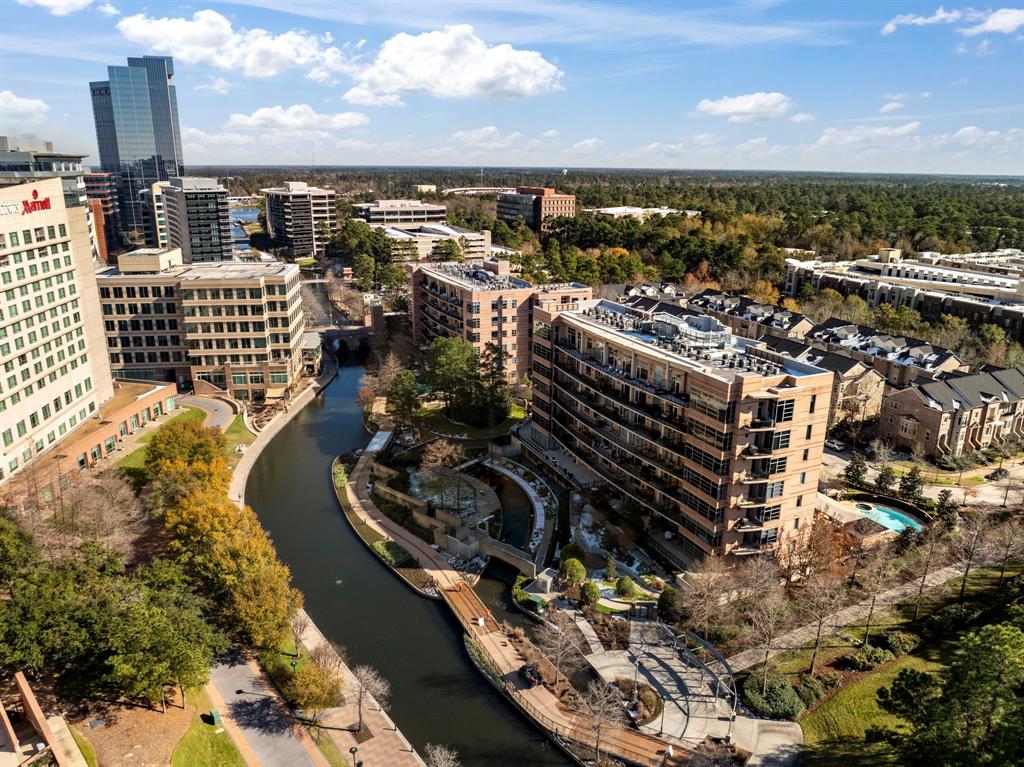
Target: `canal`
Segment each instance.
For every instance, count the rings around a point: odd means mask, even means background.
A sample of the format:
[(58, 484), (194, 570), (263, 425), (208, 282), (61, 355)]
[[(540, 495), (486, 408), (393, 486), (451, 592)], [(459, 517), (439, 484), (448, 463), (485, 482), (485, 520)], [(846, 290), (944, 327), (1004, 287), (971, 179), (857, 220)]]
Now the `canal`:
[[(389, 679), (392, 689), (390, 713), (400, 728), (420, 752), (426, 743), (443, 743), (457, 749), (464, 767), (521, 767), (525, 765), (568, 765), (572, 763), (516, 710), (471, 666), (462, 643), (462, 630), (443, 603), (419, 597), (380, 563), (354, 535), (338, 507), (330, 481), (330, 463), (336, 455), (365, 445), (369, 438), (362, 426), (361, 409), (356, 399), (363, 367), (347, 363), (326, 390), (282, 429), (257, 460), (248, 480), (246, 499), (271, 535), (282, 559), (292, 568), (295, 585), (305, 593), (306, 608), (323, 633), (347, 647), (352, 663), (373, 665)], [(498, 578), (487, 577), (480, 584), (481, 595), (499, 618), (526, 619), (512, 610), (508, 592)]]

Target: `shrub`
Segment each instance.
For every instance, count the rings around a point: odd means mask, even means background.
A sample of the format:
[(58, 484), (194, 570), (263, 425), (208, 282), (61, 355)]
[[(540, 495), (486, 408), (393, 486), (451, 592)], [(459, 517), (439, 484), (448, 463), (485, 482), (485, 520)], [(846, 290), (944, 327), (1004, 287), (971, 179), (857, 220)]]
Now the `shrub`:
[(798, 695), (808, 708), (814, 706), (824, 695), (826, 691), (825, 685), (817, 677), (809, 676), (804, 676), (795, 688)]
[(587, 580), (582, 584), (581, 591), (581, 598), (584, 603), (590, 605), (594, 604), (599, 600), (601, 595), (599, 586), (593, 580)]
[(870, 645), (866, 645), (858, 649), (858, 650), (843, 657), (843, 661), (852, 669), (858, 671), (866, 671), (871, 670), (882, 664), (894, 658), (893, 653), (886, 649)]
[(622, 576), (617, 580), (615, 588), (616, 594), (622, 597), (632, 597), (635, 593), (635, 586), (631, 578), (627, 576)]
[(760, 673), (754, 672), (744, 681), (743, 692), (747, 703), (754, 712), (762, 716), (778, 719), (794, 719), (804, 711), (806, 706), (795, 690), (784, 677), (774, 672), (769, 672), (766, 691), (762, 696), (762, 678)]
[(560, 580), (576, 585), (582, 584), (586, 577), (586, 570), (582, 563), (576, 559), (567, 559), (562, 561), (559, 573)]
[(529, 600), (529, 595), (522, 587), (530, 580), (524, 575), (521, 574), (517, 576), (512, 588), (512, 596), (515, 602), (520, 605), (525, 605)]
[(394, 541), (386, 540), (377, 540), (372, 543), (371, 547), (374, 552), (389, 565), (396, 566), (404, 564), (413, 559), (410, 553), (405, 549)]
[(920, 645), (921, 641), (920, 636), (912, 632), (902, 631), (891, 631), (886, 634), (886, 640), (890, 650), (896, 655), (905, 655), (913, 651)]
[(949, 605), (936, 611), (926, 618), (924, 622), (924, 632), (929, 636), (934, 638), (943, 636), (976, 620), (982, 612), (980, 606), (968, 602)]
[(569, 559), (576, 559), (582, 562), (585, 557), (585, 553), (581, 546), (575, 543), (569, 543), (561, 548), (560, 553), (560, 561), (564, 562)]
[(679, 601), (678, 592), (673, 586), (666, 586), (661, 592), (658, 599), (658, 612), (660, 620), (667, 623), (674, 623), (679, 618)]
[(826, 672), (816, 677), (826, 690), (836, 689), (842, 686), (844, 680), (843, 675), (837, 672)]

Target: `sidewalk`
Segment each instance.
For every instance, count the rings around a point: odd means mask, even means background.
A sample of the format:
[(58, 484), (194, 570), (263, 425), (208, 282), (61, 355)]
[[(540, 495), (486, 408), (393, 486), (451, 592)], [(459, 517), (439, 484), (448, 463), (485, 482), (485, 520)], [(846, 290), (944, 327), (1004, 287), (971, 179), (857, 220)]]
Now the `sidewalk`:
[[(823, 629), (823, 636), (839, 628), (855, 625), (866, 618), (870, 608), (870, 600), (865, 600), (832, 614), (825, 622)], [(780, 636), (776, 645), (769, 654), (770, 658), (788, 650), (805, 647), (813, 643), (817, 630), (817, 624), (807, 624)], [(875, 605), (876, 615), (885, 608), (908, 600), (915, 596), (919, 587), (919, 581), (915, 579), (882, 593), (877, 599)], [(764, 648), (760, 647), (741, 652), (726, 660), (734, 672), (742, 671), (764, 661), (765, 655)], [(962, 574), (953, 564), (933, 572), (926, 578), (925, 592), (940, 586)]]

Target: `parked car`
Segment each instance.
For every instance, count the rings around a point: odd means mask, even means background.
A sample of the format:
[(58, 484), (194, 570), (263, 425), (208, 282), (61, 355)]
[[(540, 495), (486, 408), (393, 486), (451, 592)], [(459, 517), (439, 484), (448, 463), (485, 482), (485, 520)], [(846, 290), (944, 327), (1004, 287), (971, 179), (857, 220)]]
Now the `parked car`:
[(837, 452), (842, 452), (847, 449), (847, 445), (841, 441), (837, 439), (826, 439), (824, 444), (827, 447)]
[(520, 668), (518, 673), (527, 685), (531, 688), (541, 684), (543, 680), (539, 669), (537, 665), (533, 663), (527, 663)]
[(1004, 468), (998, 468), (986, 475), (986, 479), (990, 481), (994, 481), (1002, 479), (1009, 476), (1009, 471)]

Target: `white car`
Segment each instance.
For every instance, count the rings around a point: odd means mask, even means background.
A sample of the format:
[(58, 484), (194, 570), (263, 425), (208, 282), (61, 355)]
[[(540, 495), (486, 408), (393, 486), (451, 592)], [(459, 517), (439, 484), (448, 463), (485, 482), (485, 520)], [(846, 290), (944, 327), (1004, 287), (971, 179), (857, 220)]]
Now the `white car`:
[(845, 451), (847, 448), (846, 444), (839, 440), (835, 439), (826, 439), (824, 443), (826, 447), (827, 447), (834, 451), (839, 452)]

